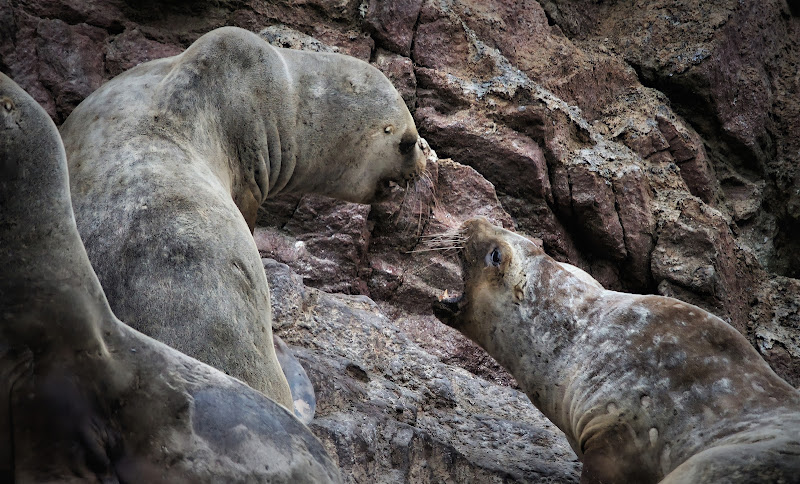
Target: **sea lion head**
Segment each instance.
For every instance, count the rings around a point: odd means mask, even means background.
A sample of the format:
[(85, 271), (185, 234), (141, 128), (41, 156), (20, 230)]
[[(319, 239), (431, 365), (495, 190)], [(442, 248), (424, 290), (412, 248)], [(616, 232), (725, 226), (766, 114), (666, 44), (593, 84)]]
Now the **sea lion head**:
[(434, 303), (433, 310), (437, 318), (480, 344), (486, 341), (491, 323), (523, 317), (525, 293), (527, 282), (526, 268), (530, 257), (543, 254), (542, 249), (530, 240), (520, 235), (492, 225), (484, 217), (465, 221), (460, 230), (466, 239), (460, 254), (463, 269), (464, 289), (460, 296), (442, 298)]
[(403, 185), (425, 169), (425, 157), (414, 121), (403, 99), (386, 76), (368, 63), (345, 55), (280, 49), (282, 56), (286, 59), (295, 90), (298, 120), (296, 134), (299, 155), (295, 172), (287, 188), (291, 191), (309, 191), (353, 202), (370, 203), (385, 196), (392, 182)]

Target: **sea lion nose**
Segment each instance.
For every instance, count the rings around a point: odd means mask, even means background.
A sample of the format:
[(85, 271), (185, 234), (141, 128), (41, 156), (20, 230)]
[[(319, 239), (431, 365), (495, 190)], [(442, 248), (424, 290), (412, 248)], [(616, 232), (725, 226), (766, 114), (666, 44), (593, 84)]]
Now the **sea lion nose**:
[(418, 149), (416, 151), (417, 155), (417, 159), (415, 161), (416, 170), (418, 174), (424, 172), (426, 168), (427, 158), (431, 151), (431, 149), (429, 145), (425, 139), (421, 137), (417, 137), (416, 145)]

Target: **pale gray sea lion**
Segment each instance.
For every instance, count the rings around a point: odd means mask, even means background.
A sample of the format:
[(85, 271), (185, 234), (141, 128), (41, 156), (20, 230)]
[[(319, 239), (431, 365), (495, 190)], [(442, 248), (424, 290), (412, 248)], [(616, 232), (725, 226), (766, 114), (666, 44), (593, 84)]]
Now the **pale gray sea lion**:
[(583, 465), (582, 482), (625, 483), (800, 482), (800, 392), (778, 377), (741, 334), (717, 317), (697, 307), (672, 298), (607, 291), (584, 270), (553, 260), (530, 240), (476, 218), (461, 227), (467, 243), (461, 253), (465, 283), (463, 295), (434, 302), (434, 311), (438, 318), (478, 343), (514, 376), (536, 407), (564, 432)]
[(43, 109), (14, 82), (0, 73), (0, 309), (0, 432), (0, 482), (125, 482), (192, 483), (245, 482), (293, 483), (342, 482), (337, 469), (313, 434), (286, 409), (241, 382), (144, 335), (121, 323), (112, 313), (80, 239), (71, 207), (65, 154), (56, 127)]
[(228, 26), (205, 34), (180, 55), (141, 64), (106, 83), (75, 109), (61, 128), (68, 159), (74, 209), (81, 237), (115, 314), (134, 328), (242, 380), (291, 409), (293, 399), (274, 352), (267, 281), (252, 234), (258, 207), (268, 198), (279, 194), (314, 192), (356, 202), (371, 202), (392, 182), (402, 183), (425, 168), (415, 124), (402, 99), (386, 77), (367, 63), (345, 55), (274, 48), (252, 32)]

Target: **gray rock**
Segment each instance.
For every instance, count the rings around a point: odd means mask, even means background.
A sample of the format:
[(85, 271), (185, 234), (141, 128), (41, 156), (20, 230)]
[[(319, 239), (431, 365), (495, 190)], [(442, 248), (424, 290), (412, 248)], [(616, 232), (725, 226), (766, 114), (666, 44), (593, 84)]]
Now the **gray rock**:
[(263, 260), (273, 294), (274, 330), (288, 344), (306, 369), (314, 385), (317, 397), (317, 413), (310, 426), (337, 462), (347, 482), (578, 482), (581, 466), (562, 433), (536, 410), (526, 396), (515, 389), (490, 383), (462, 369), (444, 364), (423, 350), (385, 316), (374, 302), (366, 297), (326, 293), (303, 285), (302, 278), (285, 265), (270, 259)]

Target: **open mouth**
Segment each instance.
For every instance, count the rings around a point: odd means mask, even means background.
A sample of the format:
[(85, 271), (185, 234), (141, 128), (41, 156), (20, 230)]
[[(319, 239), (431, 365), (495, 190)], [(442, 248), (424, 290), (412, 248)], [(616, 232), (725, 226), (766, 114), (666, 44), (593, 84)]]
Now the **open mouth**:
[(373, 198), (372, 203), (378, 203), (387, 200), (393, 192), (400, 189), (400, 185), (395, 181), (390, 179), (386, 179), (379, 182)]
[(461, 313), (466, 303), (463, 293), (451, 297), (446, 289), (443, 294), (438, 297), (438, 300), (434, 301), (432, 306), (434, 315), (441, 321), (448, 326), (455, 327), (458, 325)]

